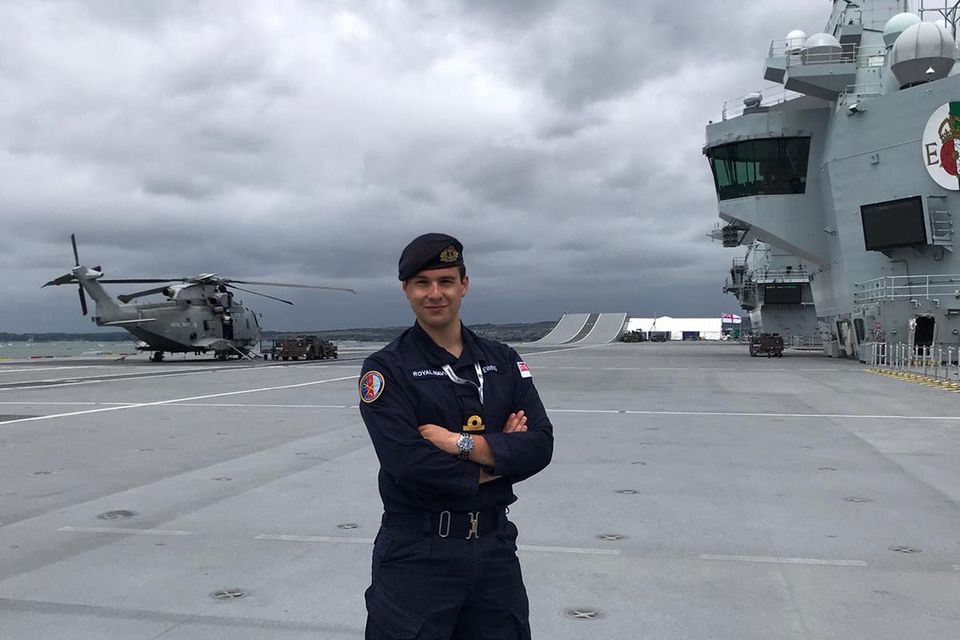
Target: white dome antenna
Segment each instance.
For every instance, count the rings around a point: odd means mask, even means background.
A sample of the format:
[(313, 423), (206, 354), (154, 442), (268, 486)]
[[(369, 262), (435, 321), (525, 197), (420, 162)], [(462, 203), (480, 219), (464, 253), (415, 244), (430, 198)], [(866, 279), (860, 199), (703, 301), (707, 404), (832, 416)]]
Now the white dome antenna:
[(883, 31), (883, 38), (885, 46), (889, 48), (893, 46), (899, 36), (907, 29), (912, 26), (921, 22), (921, 18), (917, 15), (912, 13), (900, 13), (890, 18), (886, 24)]
[(902, 89), (947, 77), (955, 64), (954, 52), (955, 44), (952, 34), (942, 27), (932, 22), (921, 22), (906, 29), (896, 40), (890, 54), (890, 67), (900, 84)]

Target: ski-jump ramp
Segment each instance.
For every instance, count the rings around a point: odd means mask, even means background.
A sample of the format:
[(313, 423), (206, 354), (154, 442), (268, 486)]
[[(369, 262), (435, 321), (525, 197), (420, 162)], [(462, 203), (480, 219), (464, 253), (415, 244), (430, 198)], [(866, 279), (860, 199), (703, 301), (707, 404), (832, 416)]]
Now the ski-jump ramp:
[(622, 334), (627, 322), (627, 313), (601, 313), (596, 321), (591, 331), (581, 339), (573, 343), (579, 345), (607, 344), (616, 341)]
[(557, 325), (545, 336), (539, 340), (528, 344), (535, 345), (599, 345), (616, 341), (623, 332), (627, 322), (627, 313), (591, 313), (589, 314), (565, 314)]
[(577, 337), (589, 318), (590, 314), (564, 314), (556, 326), (545, 336), (538, 340), (527, 344), (536, 345), (555, 345), (570, 341)]

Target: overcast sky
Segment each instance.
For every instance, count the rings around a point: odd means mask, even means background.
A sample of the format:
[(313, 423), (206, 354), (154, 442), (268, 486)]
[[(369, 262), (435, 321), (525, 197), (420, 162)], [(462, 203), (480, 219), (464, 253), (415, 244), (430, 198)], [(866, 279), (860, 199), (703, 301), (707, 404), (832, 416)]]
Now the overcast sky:
[[(0, 15), (0, 331), (94, 331), (80, 313), (75, 287), (39, 288), (73, 266), (69, 235), (76, 232), (82, 262), (116, 278), (182, 276), (213, 272), (229, 277), (349, 286), (357, 295), (264, 288), (265, 292), (296, 301), (295, 308), (243, 294), (270, 330), (407, 325), (412, 317), (396, 278), (398, 253), (410, 239), (429, 230), (450, 233), (461, 239), (472, 285), (461, 314), (468, 323), (549, 320), (569, 311), (624, 311), (632, 315), (713, 316), (738, 309), (735, 299), (719, 290), (735, 252), (705, 237), (719, 219), (709, 166), (701, 151), (706, 123), (720, 118), (723, 103), (770, 84), (760, 77), (769, 43), (798, 27), (811, 34), (824, 28), (832, 4), (827, 0), (638, 2), (573, 0), (444, 0), (424, 1), (228, 0), (133, 2), (126, 0), (2, 0)], [(117, 294), (137, 289), (113, 285)]]

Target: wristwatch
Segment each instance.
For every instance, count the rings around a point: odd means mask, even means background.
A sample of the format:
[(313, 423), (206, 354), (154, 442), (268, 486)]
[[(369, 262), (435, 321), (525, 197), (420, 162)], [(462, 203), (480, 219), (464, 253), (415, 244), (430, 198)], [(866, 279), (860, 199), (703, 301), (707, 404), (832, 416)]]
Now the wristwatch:
[(474, 443), (472, 436), (470, 434), (462, 433), (457, 441), (458, 457), (463, 460), (468, 460), (473, 449)]

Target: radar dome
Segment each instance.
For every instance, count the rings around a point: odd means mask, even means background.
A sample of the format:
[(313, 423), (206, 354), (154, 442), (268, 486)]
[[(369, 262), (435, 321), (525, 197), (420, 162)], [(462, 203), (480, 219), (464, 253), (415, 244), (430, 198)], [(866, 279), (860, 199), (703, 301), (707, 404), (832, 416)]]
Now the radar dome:
[(760, 106), (762, 102), (762, 93), (758, 92), (751, 92), (744, 97), (743, 102), (744, 106), (748, 108), (755, 108)]
[(807, 34), (801, 30), (794, 30), (787, 34), (786, 40), (786, 51), (789, 53), (796, 53), (800, 51), (807, 39)]
[(944, 78), (949, 74), (955, 63), (954, 53), (955, 45), (953, 37), (947, 30), (931, 22), (921, 22), (908, 28), (897, 38), (890, 55), (890, 67), (902, 88)]
[(955, 35), (954, 25), (945, 19), (944, 18), (934, 21), (934, 24), (938, 25), (951, 34)]
[(818, 33), (811, 36), (806, 40), (803, 48), (803, 52), (807, 60), (813, 62), (825, 62), (831, 60), (833, 56), (842, 54), (842, 47), (839, 41), (834, 36), (824, 33)]
[(900, 13), (890, 18), (886, 24), (883, 31), (883, 39), (887, 48), (891, 47), (903, 32), (910, 27), (921, 22), (921, 18), (917, 15), (912, 13)]

